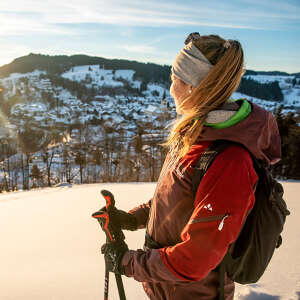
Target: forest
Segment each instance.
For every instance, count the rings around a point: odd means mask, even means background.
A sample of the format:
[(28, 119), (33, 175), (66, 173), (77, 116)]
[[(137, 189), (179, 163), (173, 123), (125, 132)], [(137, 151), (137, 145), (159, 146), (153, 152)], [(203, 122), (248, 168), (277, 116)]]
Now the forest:
[[(167, 132), (162, 128), (152, 128), (153, 135), (145, 132), (145, 125), (148, 129), (151, 124), (140, 123), (137, 127), (136, 135), (130, 138), (121, 130), (117, 132), (112, 128), (105, 128), (103, 139), (94, 144), (91, 135), (91, 124), (77, 125), (78, 138), (76, 143), (66, 142), (63, 132), (67, 132), (70, 128), (58, 128), (54, 127), (49, 131), (33, 129), (29, 126), (19, 133), (17, 139), (2, 139), (0, 150), (0, 167), (4, 175), (0, 182), (0, 191), (11, 191), (19, 189), (29, 189), (39, 187), (52, 186), (61, 182), (77, 183), (157, 181), (167, 150), (160, 144), (165, 140)], [(273, 112), (277, 120), (282, 141), (282, 160), (272, 167), (273, 175), (279, 179), (295, 179), (300, 180), (300, 158), (299, 154), (300, 144), (300, 115), (292, 113), (283, 114), (281, 106)]]

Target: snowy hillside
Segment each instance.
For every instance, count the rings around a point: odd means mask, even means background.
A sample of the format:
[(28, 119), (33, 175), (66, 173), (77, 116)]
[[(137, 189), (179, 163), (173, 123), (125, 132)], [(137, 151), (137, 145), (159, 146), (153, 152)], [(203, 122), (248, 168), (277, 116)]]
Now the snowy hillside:
[(73, 68), (67, 72), (63, 73), (61, 76), (70, 80), (77, 81), (82, 81), (86, 79), (90, 79), (89, 87), (95, 86), (100, 87), (105, 85), (114, 87), (121, 86), (125, 85), (119, 79), (124, 79), (130, 82), (134, 88), (140, 88), (141, 81), (133, 81), (133, 76), (135, 72), (132, 70), (115, 70), (117, 71), (110, 70), (106, 70), (98, 65), (92, 65), (90, 66), (78, 66)]
[[(30, 73), (20, 74), (14, 73), (6, 78), (0, 79), (0, 85), (4, 90), (3, 96), (5, 101), (11, 101), (11, 98), (17, 96), (20, 100), (11, 107), (10, 123), (19, 127), (25, 124), (24, 115), (32, 121), (37, 121), (40, 126), (48, 126), (57, 122), (64, 124), (74, 124), (79, 122), (83, 124), (90, 121), (95, 118), (100, 119), (107, 119), (106, 115), (109, 115), (113, 124), (119, 126), (123, 120), (126, 124), (121, 124), (124, 129), (128, 128), (132, 126), (132, 121), (128, 122), (128, 117), (132, 120), (138, 121), (145, 118), (145, 113), (147, 114), (148, 107), (155, 107), (154, 111), (150, 109), (148, 116), (161, 114), (162, 106), (168, 105), (174, 108), (174, 105), (167, 88), (163, 85), (151, 83), (146, 86), (144, 90), (140, 92), (141, 86), (141, 81), (132, 79), (135, 71), (131, 70), (109, 70), (99, 67), (99, 65), (90, 65), (86, 66), (77, 66), (62, 74), (61, 77), (75, 82), (81, 83), (88, 89), (93, 91), (87, 102), (85, 94), (80, 96), (61, 86), (53, 85), (50, 79), (42, 77), (43, 75), (47, 77), (44, 71), (35, 71)], [(112, 96), (115, 88), (123, 87), (127, 84), (123, 93)], [(140, 94), (134, 96), (127, 92), (128, 87)], [(103, 87), (108, 89), (103, 92)]]
[[(263, 83), (269, 83), (273, 82), (278, 81), (280, 87), (282, 91), (284, 98), (281, 104), (286, 107), (286, 111), (290, 111), (294, 109), (300, 109), (300, 79), (296, 80), (294, 76), (272, 75), (248, 75), (244, 78), (250, 78), (258, 82)], [(270, 101), (265, 101), (261, 99), (253, 98), (252, 96), (253, 102), (257, 103), (270, 110), (278, 105), (278, 103)], [(246, 97), (250, 99), (252, 98), (246, 95)]]
[[(25, 74), (13, 73), (0, 79), (0, 107), (2, 113), (0, 117), (0, 142), (13, 150), (0, 153), (0, 191), (4, 185), (6, 190), (31, 186), (34, 180), (30, 177), (33, 165), (37, 164), (36, 175), (40, 171), (44, 178), (37, 185), (44, 186), (47, 178), (47, 185), (65, 181), (79, 182), (128, 181), (126, 170), (139, 171), (143, 173), (129, 180), (140, 181), (156, 180), (162, 159), (161, 151), (157, 145), (163, 141), (168, 133), (167, 125), (176, 118), (175, 105), (169, 91), (169, 82), (145, 80), (145, 74), (139, 69), (112, 69), (103, 64), (67, 65), (60, 74), (38, 69)], [(284, 75), (245, 75), (258, 83), (278, 82), (277, 87), (283, 93), (283, 101), (273, 101), (261, 99), (236, 92), (231, 96), (235, 99), (246, 98), (273, 112), (276, 107), (283, 105), (283, 113), (300, 110), (300, 79), (293, 76)], [(27, 176), (24, 171), (23, 153), (26, 160)], [(102, 162), (102, 167), (95, 166), (95, 161)], [(51, 156), (55, 154), (55, 163), (51, 164)], [(158, 73), (163, 73), (162, 66), (158, 66)], [(21, 143), (19, 137), (23, 134), (24, 138)], [(23, 145), (29, 145), (25, 151)], [(154, 166), (152, 170), (148, 172), (150, 166)], [(104, 168), (104, 161), (109, 165)], [(81, 160), (84, 165), (78, 166)], [(146, 66), (139, 66), (144, 70)], [(40, 151), (43, 147), (44, 155)], [(29, 176), (28, 184), (25, 182)]]
[[(101, 245), (105, 242), (105, 237), (98, 224), (90, 215), (104, 205), (104, 201), (100, 194), (101, 189), (109, 189), (114, 193), (118, 207), (127, 210), (147, 201), (152, 197), (155, 187), (155, 183), (132, 183), (130, 184), (100, 184), (50, 188), (26, 192), (9, 193), (0, 195), (0, 226), (1, 246), (0, 263), (1, 267), (0, 278), (1, 287), (0, 292), (0, 300), (70, 300), (90, 300), (103, 298), (104, 276), (104, 264), (100, 249)], [(300, 241), (298, 236), (300, 205), (298, 199), (300, 188), (300, 182), (283, 182), (285, 190), (285, 198), (292, 214), (288, 217), (283, 236), (283, 244), (275, 253), (269, 267), (259, 283), (246, 286), (237, 286), (235, 299), (255, 300), (270, 299), (295, 300), (299, 299), (300, 293)], [(127, 299), (147, 299), (140, 284), (132, 279), (123, 277)], [(125, 232), (128, 245), (132, 249), (142, 248), (144, 238), (144, 230), (136, 232)], [(113, 275), (111, 273), (109, 299), (118, 299), (117, 290)]]
[[(76, 66), (61, 74), (61, 78), (76, 82), (92, 91), (89, 97), (85, 93), (81, 96), (67, 88), (52, 83), (45, 71), (38, 71), (22, 74), (13, 73), (8, 77), (0, 79), (0, 85), (4, 90), (3, 94), (4, 100), (8, 101), (17, 95), (19, 99), (11, 108), (10, 124), (20, 127), (25, 124), (24, 115), (40, 125), (45, 126), (60, 122), (67, 125), (69, 124), (90, 122), (95, 118), (107, 118), (104, 114), (109, 114), (111, 118), (110, 122), (118, 127), (123, 120), (122, 127), (126, 129), (132, 126), (132, 119), (138, 121), (144, 118), (145, 113), (150, 109), (150, 114), (159, 114), (162, 104), (170, 107), (174, 115), (174, 103), (165, 84), (147, 83), (142, 91), (142, 82), (134, 79), (135, 70), (110, 70), (98, 65), (87, 65), (85, 66)], [(293, 84), (293, 76), (255, 75), (248, 75), (244, 78), (250, 78), (261, 83), (278, 81), (284, 97), (282, 102), (261, 99), (236, 92), (231, 97), (235, 99), (246, 98), (272, 111), (281, 104), (284, 108), (284, 112), (295, 111), (300, 108), (300, 80)], [(113, 95), (116, 88), (125, 89)], [(136, 91), (134, 97), (132, 91)], [(131, 121), (127, 122), (129, 116)]]

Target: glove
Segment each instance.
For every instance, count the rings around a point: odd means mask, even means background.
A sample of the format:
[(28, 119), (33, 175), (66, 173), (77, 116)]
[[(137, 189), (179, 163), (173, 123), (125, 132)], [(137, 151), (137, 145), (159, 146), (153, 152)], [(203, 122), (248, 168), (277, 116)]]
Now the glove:
[(124, 268), (121, 263), (123, 257), (125, 253), (129, 250), (127, 244), (123, 241), (116, 241), (118, 242), (108, 243), (104, 244), (101, 248), (101, 251), (104, 256), (106, 267), (108, 271), (118, 274), (122, 275), (126, 274)]
[[(122, 230), (128, 230), (133, 231), (137, 230), (137, 221), (136, 217), (132, 214), (126, 212), (122, 210), (118, 210), (117, 208), (113, 207), (110, 211), (109, 216), (110, 214), (110, 220), (111, 224), (119, 225), (117, 226)], [(99, 212), (106, 212), (106, 208), (105, 206), (101, 208)]]

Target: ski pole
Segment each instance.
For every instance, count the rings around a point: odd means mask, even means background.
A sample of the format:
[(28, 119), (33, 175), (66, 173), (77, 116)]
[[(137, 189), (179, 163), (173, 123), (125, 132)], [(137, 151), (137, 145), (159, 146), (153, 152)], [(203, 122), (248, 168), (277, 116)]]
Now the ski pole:
[[(105, 198), (106, 202), (106, 209), (109, 217), (109, 215), (110, 211), (115, 208), (115, 202), (114, 197), (112, 193), (106, 190), (102, 190), (101, 193), (104, 198)], [(120, 241), (125, 239), (125, 237), (120, 227), (116, 228), (115, 224), (111, 224), (112, 226), (110, 238), (110, 242)], [(118, 289), (120, 300), (126, 300), (125, 292), (121, 275), (119, 274), (115, 274), (116, 281)]]
[[(115, 203), (114, 197), (112, 193), (106, 190), (102, 190), (101, 193), (104, 198), (105, 198), (106, 202), (106, 212), (96, 212), (91, 216), (97, 219), (100, 225), (104, 231), (106, 235), (106, 241), (110, 243), (126, 239), (124, 235), (120, 228), (115, 225), (117, 224), (111, 224), (109, 216), (109, 213), (114, 209)], [(121, 274), (115, 274), (116, 281), (118, 289), (120, 300), (126, 300), (125, 292), (123, 284)], [(105, 275), (104, 296), (104, 300), (108, 300), (109, 280), (109, 273), (105, 265)]]
[[(104, 229), (106, 222), (107, 224), (108, 217), (107, 213), (101, 214), (98, 213), (100, 212), (96, 212), (91, 216), (95, 218), (96, 218), (102, 228), (105, 232), (106, 236), (106, 242), (108, 242), (108, 235), (109, 233)], [(105, 271), (104, 288), (104, 300), (106, 300), (108, 299), (109, 283), (109, 272), (105, 263)]]

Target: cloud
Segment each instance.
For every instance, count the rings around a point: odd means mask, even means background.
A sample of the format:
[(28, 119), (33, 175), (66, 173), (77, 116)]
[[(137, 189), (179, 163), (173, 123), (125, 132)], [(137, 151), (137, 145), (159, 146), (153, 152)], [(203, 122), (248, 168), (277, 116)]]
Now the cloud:
[(256, 12), (256, 13), (258, 17), (274, 18), (282, 18), (286, 19), (293, 20), (295, 19), (300, 20), (300, 8), (299, 4), (295, 5), (294, 3), (287, 1), (282, 1), (266, 0), (262, 1), (258, 0), (241, 0), (241, 4), (247, 4), (249, 5), (251, 10)]
[[(0, 35), (30, 33), (35, 32), (55, 34), (77, 34), (79, 29), (71, 28), (66, 29), (66, 24), (108, 24), (130, 26), (141, 26), (154, 27), (163, 26), (167, 27), (182, 26), (204, 26), (226, 28), (255, 29), (262, 29), (262, 26), (255, 25), (258, 18), (257, 11), (250, 9), (245, 10), (242, 6), (235, 6), (229, 3), (224, 7), (219, 4), (214, 2), (203, 5), (203, 1), (197, 1), (194, 5), (180, 4), (166, 1), (162, 3), (155, 0), (150, 0), (146, 2), (133, 0), (129, 1), (115, 0), (85, 0), (84, 2), (77, 0), (64, 1), (58, 0), (48, 0), (40, 1), (28, 0), (24, 1), (18, 0), (14, 1), (2, 0), (0, 15)], [(264, 14), (261, 18), (266, 18)]]
[(156, 51), (156, 49), (154, 47), (145, 45), (137, 45), (130, 44), (126, 45), (121, 45), (120, 48), (125, 50), (129, 52), (133, 52), (137, 53), (148, 54), (155, 53)]
[[(182, 0), (149, 0), (145, 1), (135, 0), (71, 0), (67, 1), (55, 0), (1, 0), (0, 11), (0, 62), (6, 63), (15, 57), (39, 51), (43, 53), (51, 51), (55, 54), (70, 51), (70, 54), (80, 52), (97, 55), (111, 55), (118, 57), (125, 52), (127, 57), (151, 60), (161, 63), (169, 61), (171, 53), (175, 55), (169, 47), (163, 42), (173, 34), (181, 33), (191, 27), (201, 30), (205, 27), (236, 29), (282, 31), (299, 26), (300, 14), (300, 6), (291, 0), (263, 0), (232, 0), (226, 1)], [(116, 39), (118, 46), (113, 52), (107, 46), (111, 39)], [(236, 35), (247, 37), (248, 31), (236, 31)], [(165, 55), (156, 50), (156, 46), (166, 51)], [(150, 33), (151, 37), (143, 36), (144, 32)], [(11, 45), (17, 49), (10, 50)], [(6, 43), (14, 41), (14, 45)], [(20, 45), (17, 44), (16, 40), (20, 40)], [(38, 42), (43, 39), (43, 44)], [(122, 54), (118, 49), (122, 49)]]
[(73, 34), (73, 30), (67, 29), (62, 27), (55, 24), (48, 23), (44, 21), (41, 15), (35, 14), (34, 15), (30, 14), (15, 13), (9, 12), (0, 12), (0, 36), (22, 35), (25, 33), (32, 34), (39, 33), (60, 35)]

